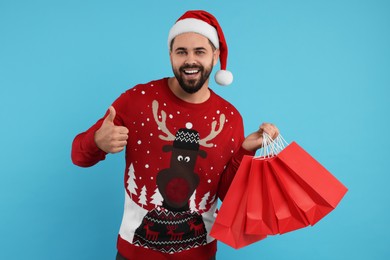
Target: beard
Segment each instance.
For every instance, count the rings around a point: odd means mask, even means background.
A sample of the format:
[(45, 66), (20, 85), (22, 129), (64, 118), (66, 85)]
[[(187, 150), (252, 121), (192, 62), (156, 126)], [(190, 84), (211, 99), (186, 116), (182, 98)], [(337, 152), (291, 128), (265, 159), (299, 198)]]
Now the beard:
[[(182, 66), (178, 69), (173, 68), (173, 71), (175, 76), (179, 83), (179, 84), (184, 91), (190, 94), (196, 93), (196, 92), (200, 90), (211, 74), (213, 61), (212, 62), (209, 67), (204, 67), (201, 65), (184, 65)], [(186, 79), (184, 74), (185, 74), (184, 70), (194, 70), (192, 69), (199, 70), (198, 74), (201, 76), (196, 79)]]

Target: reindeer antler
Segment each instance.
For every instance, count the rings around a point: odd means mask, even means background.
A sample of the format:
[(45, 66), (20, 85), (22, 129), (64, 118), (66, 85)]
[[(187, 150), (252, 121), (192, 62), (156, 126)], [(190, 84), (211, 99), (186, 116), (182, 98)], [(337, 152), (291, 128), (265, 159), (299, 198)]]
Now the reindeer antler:
[(219, 120), (219, 127), (216, 131), (216, 126), (217, 122), (215, 121), (213, 121), (211, 127), (211, 131), (209, 135), (199, 141), (199, 144), (206, 147), (212, 147), (213, 145), (213, 143), (206, 143), (216, 137), (222, 130), (225, 122), (225, 115), (223, 114), (221, 114)]
[(174, 135), (167, 129), (166, 124), (166, 114), (162, 109), (161, 112), (161, 121), (159, 120), (158, 115), (158, 107), (159, 105), (157, 101), (155, 99), (152, 103), (152, 107), (153, 113), (154, 118), (161, 131), (166, 134), (166, 136), (162, 135), (159, 135), (159, 138), (166, 141), (171, 141), (175, 140), (175, 135)]

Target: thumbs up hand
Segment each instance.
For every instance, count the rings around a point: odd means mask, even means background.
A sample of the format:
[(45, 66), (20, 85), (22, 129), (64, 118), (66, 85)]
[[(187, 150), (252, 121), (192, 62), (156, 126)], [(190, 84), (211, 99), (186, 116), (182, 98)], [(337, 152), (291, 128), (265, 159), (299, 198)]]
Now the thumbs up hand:
[(95, 142), (100, 149), (107, 153), (117, 153), (123, 150), (127, 143), (128, 136), (128, 132), (129, 132), (127, 128), (123, 126), (115, 126), (114, 121), (116, 115), (116, 111), (114, 107), (110, 106), (109, 110), (109, 114), (107, 116), (104, 120), (100, 128), (96, 131), (94, 139), (95, 139)]

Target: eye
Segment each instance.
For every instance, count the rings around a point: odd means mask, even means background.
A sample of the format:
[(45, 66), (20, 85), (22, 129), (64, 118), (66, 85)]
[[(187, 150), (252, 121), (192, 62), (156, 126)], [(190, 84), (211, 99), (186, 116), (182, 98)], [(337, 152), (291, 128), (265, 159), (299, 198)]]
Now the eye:
[(178, 50), (176, 53), (177, 55), (182, 56), (186, 55), (186, 52), (182, 50)]
[(178, 161), (183, 161), (183, 156), (181, 155), (180, 154), (177, 158)]
[(190, 161), (190, 157), (188, 156), (187, 156), (184, 158), (185, 162), (189, 162)]

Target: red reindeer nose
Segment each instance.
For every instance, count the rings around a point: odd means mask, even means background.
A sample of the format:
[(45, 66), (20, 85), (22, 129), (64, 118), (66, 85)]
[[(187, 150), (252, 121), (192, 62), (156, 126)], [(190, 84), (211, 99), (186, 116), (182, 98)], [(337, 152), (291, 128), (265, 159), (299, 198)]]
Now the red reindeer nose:
[(189, 193), (190, 189), (189, 184), (184, 178), (172, 178), (167, 184), (165, 189), (167, 198), (170, 201), (176, 203), (181, 203), (187, 200), (188, 200)]

